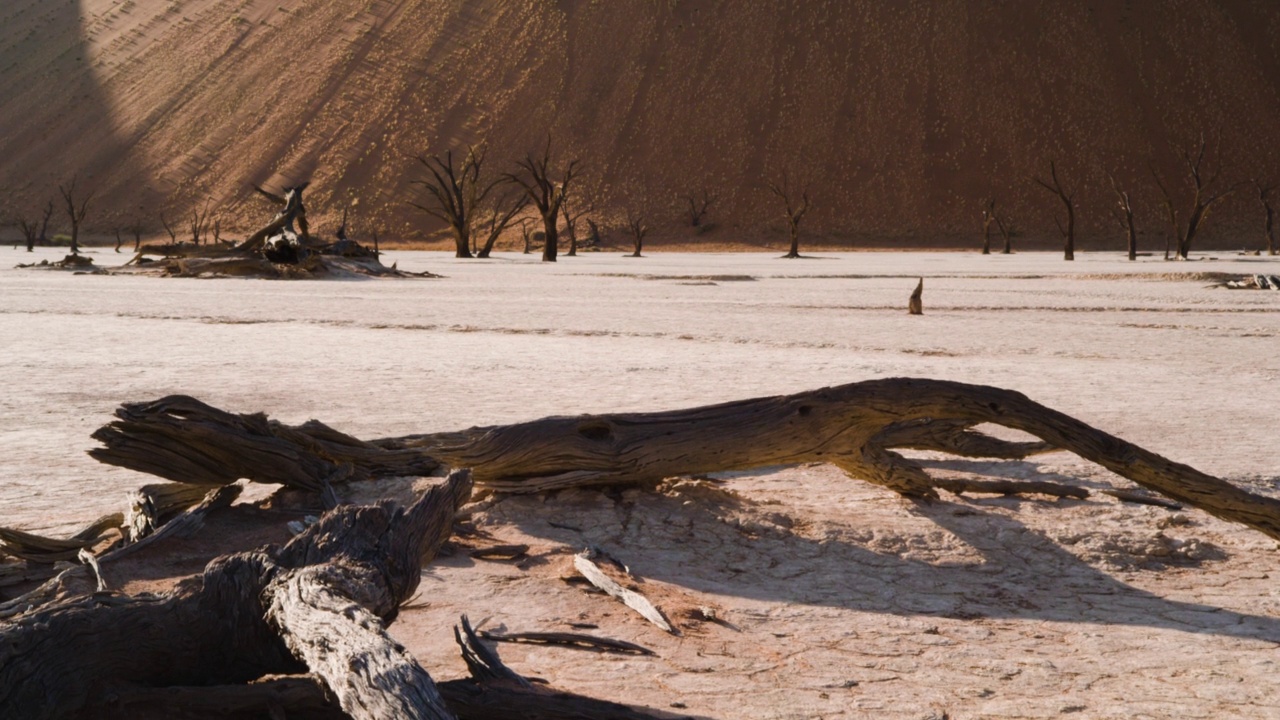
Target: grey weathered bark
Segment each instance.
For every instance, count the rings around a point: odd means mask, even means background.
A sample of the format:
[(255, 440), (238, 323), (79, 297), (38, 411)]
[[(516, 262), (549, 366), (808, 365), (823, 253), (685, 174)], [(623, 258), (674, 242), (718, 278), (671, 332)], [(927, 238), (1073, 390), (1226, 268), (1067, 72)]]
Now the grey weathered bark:
[(1034, 181), (1056, 196), (1063, 203), (1066, 214), (1066, 220), (1065, 225), (1055, 213), (1054, 220), (1064, 238), (1064, 260), (1070, 261), (1074, 260), (1074, 246), (1075, 212), (1073, 195), (1065, 190), (1056, 170), (1056, 163), (1050, 160), (1050, 175), (1051, 183), (1038, 177), (1033, 177)]
[(38, 720), (53, 718), (119, 716), (114, 689), (247, 683), (266, 674), (311, 672), (327, 686), (343, 711), (353, 718), (453, 718), (428, 675), (384, 630), (419, 584), (421, 564), (429, 561), (451, 532), (455, 512), (470, 495), (471, 483), (467, 472), (457, 472), (406, 510), (389, 503), (335, 509), (282, 548), (270, 547), (215, 559), (198, 579), (162, 596), (95, 595), (32, 612), (0, 630), (0, 716)]
[(306, 210), (302, 194), (309, 184), (305, 182), (298, 186), (287, 188), (284, 196), (275, 195), (256, 185), (252, 186), (255, 191), (274, 202), (281, 207), (273, 219), (236, 247), (237, 252), (255, 252), (261, 250), (268, 239), (279, 234), (286, 229), (296, 234), (299, 239), (304, 241), (309, 235), (309, 229), (306, 217)]
[[(921, 448), (968, 456), (1019, 458), (1057, 448), (1070, 451), (1142, 486), (1225, 519), (1248, 525), (1280, 539), (1280, 501), (1254, 494), (1115, 437), (1007, 389), (938, 380), (896, 378), (667, 412), (554, 417), (517, 424), (361, 442), (349, 438), (324, 446), (325, 453), (356, 446), (343, 461), (367, 475), (409, 474), (405, 469), (436, 462), (473, 469), (476, 483), (503, 492), (532, 492), (578, 486), (658, 482), (667, 477), (811, 462), (828, 462), (854, 476), (911, 497), (935, 497), (934, 482), (920, 465), (892, 451), (896, 448)], [(307, 460), (314, 434), (297, 428), (268, 429), (265, 416), (226, 416), (257, 418), (252, 424), (231, 423), (236, 432), (217, 433), (207, 422), (192, 423), (189, 435), (180, 417), (131, 411), (109, 427), (111, 433), (145, 438), (153, 421), (163, 426), (154, 451), (93, 452), (103, 461), (152, 472), (213, 478), (241, 474), (223, 467), (224, 459), (252, 452), (273, 461), (273, 473), (257, 472), (254, 479), (317, 488), (335, 465), (319, 458)], [(1027, 432), (1043, 442), (1009, 443), (969, 429), (985, 422)], [(168, 449), (194, 442), (201, 449), (174, 458)], [(263, 454), (260, 443), (269, 442), (272, 450)], [(290, 466), (308, 464), (306, 473)]]

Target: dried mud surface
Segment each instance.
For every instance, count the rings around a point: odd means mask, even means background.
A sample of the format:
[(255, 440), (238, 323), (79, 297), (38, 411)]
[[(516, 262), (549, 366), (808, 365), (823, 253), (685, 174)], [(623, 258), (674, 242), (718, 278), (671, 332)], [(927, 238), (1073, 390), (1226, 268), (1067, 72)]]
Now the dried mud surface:
[[(791, 262), (760, 255), (660, 255), (638, 260), (603, 254), (544, 265), (515, 254), (469, 264), (436, 253), (399, 253), (387, 261), (446, 276), (439, 280), (306, 283), (81, 276), (9, 269), (27, 253), (0, 249), (0, 356), (10, 379), (0, 399), (0, 501), (8, 525), (57, 533), (120, 506), (125, 492), (149, 479), (90, 461), (88, 436), (118, 403), (182, 391), (235, 411), (264, 410), (289, 423), (316, 417), (357, 436), (372, 437), (523, 420), (548, 414), (663, 409), (895, 375), (918, 375), (1007, 386), (1160, 453), (1263, 493), (1280, 493), (1280, 408), (1271, 402), (1280, 369), (1272, 356), (1280, 326), (1280, 293), (1209, 288), (1205, 273), (1274, 272), (1275, 262), (1234, 256), (1183, 265), (1088, 254), (1070, 265), (1051, 255), (847, 254)], [(573, 690), (690, 716), (721, 718), (1260, 718), (1280, 714), (1275, 662), (1280, 639), (1277, 542), (1199, 513), (1125, 504), (1097, 492), (1085, 501), (950, 495), (932, 503), (913, 503), (819, 465), (670, 480), (657, 489), (585, 490), (484, 500), (445, 556), (425, 570), (419, 594), (392, 631), (437, 678), (463, 675), (449, 628), (463, 612), (488, 631), (583, 631), (634, 642), (654, 650), (652, 657), (605, 655), (573, 649), (502, 644), (498, 651), (514, 669)], [(252, 507), (268, 491), (256, 490), (197, 534), (104, 568), (109, 582), (133, 591), (163, 589), (219, 552), (287, 538), (285, 523), (304, 513)], [(1112, 474), (1065, 453), (1014, 462), (984, 462), (920, 454), (927, 468), (944, 477), (1056, 479), (1096, 490), (1126, 485)], [(627, 564), (636, 585), (680, 627), (681, 636), (665, 634), (614, 600), (571, 582), (573, 554), (591, 545)], [(350, 500), (408, 496), (429, 479), (347, 487)], [(528, 555), (507, 562), (472, 558), (473, 551), (502, 544), (528, 544)], [(904, 304), (919, 275), (925, 277), (924, 317), (908, 317)]]

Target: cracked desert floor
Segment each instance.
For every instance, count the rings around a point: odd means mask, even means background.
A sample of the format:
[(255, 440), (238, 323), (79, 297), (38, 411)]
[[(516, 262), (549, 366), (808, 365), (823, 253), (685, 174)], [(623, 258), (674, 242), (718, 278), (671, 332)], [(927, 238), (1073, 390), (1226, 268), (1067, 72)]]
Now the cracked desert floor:
[[(1067, 264), (1056, 254), (849, 253), (786, 261), (767, 254), (658, 254), (640, 260), (602, 253), (546, 264), (512, 253), (490, 261), (458, 261), (439, 253), (391, 252), (384, 261), (445, 276), (433, 280), (292, 282), (104, 277), (12, 269), (34, 256), (7, 247), (0, 250), (0, 505), (6, 526), (62, 534), (125, 504), (127, 492), (153, 479), (90, 460), (91, 435), (120, 403), (184, 392), (233, 412), (263, 411), (292, 424), (314, 417), (365, 439), (520, 421), (547, 415), (669, 409), (891, 376), (931, 377), (1007, 387), (1158, 453), (1264, 494), (1280, 495), (1280, 292), (1214, 288), (1218, 274), (1277, 273), (1276, 261), (1224, 253), (1184, 264), (1090, 252)], [(578, 692), (688, 716), (718, 718), (1280, 718), (1280, 552), (1274, 539), (1198, 512), (1127, 504), (1096, 492), (1085, 501), (944, 495), (940, 501), (919, 505), (820, 465), (671, 480), (658, 489), (587, 490), (487, 499), (470, 514), (474, 530), (425, 571), (420, 594), (391, 630), (437, 679), (465, 674), (450, 631), (463, 612), (487, 630), (565, 631), (577, 628), (650, 647), (652, 657), (602, 655), (573, 649), (502, 644), (499, 653), (517, 671)], [(253, 507), (271, 491), (257, 488), (193, 537), (155, 546), (103, 571), (113, 587), (160, 590), (220, 552), (286, 539), (289, 513)], [(1128, 483), (1066, 452), (1021, 461), (981, 462), (918, 454), (937, 476), (1048, 479), (1099, 490)], [(613, 600), (569, 582), (574, 552), (598, 546), (628, 565), (643, 591), (677, 622), (682, 634), (669, 636)], [(472, 559), (475, 548), (515, 542), (531, 547), (518, 563)], [(352, 497), (403, 496), (426, 479), (349, 488)], [(905, 301), (923, 276), (925, 315), (908, 317)], [(95, 260), (110, 265), (122, 257), (99, 249)]]

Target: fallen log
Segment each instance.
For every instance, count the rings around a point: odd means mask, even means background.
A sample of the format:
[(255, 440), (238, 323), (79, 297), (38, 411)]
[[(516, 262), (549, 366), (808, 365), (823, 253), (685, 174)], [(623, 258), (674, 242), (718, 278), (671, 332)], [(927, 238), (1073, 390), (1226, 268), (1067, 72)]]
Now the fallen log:
[(0, 629), (0, 717), (47, 718), (121, 716), (110, 708), (115, 688), (245, 684), (268, 674), (312, 673), (322, 680), (343, 711), (353, 718), (452, 718), (429, 675), (384, 630), (419, 584), (421, 567), (449, 536), (456, 510), (469, 498), (472, 484), (468, 473), (460, 470), (405, 510), (391, 503), (337, 508), (283, 547), (272, 546), (218, 558), (197, 578), (162, 596), (85, 595), (27, 615)]
[[(670, 477), (814, 462), (831, 463), (851, 475), (910, 497), (936, 498), (936, 484), (921, 465), (893, 451), (897, 448), (920, 448), (966, 456), (1018, 459), (1056, 449), (1073, 452), (1147, 489), (1280, 539), (1280, 500), (1258, 495), (1125, 441), (1008, 389), (938, 380), (895, 378), (673, 411), (553, 417), (516, 424), (362, 442), (349, 438), (335, 445), (358, 471), (370, 477), (417, 473), (406, 470), (435, 463), (472, 469), (477, 485), (503, 492), (533, 492), (592, 485), (655, 483)], [(209, 408), (184, 423), (182, 413), (165, 412), (166, 398), (155, 412), (146, 405), (127, 405), (117, 413), (120, 420), (94, 434), (109, 447), (90, 452), (99, 460), (180, 480), (185, 475), (235, 477), (290, 484), (313, 489), (337, 466), (312, 449), (316, 443), (304, 428), (267, 427), (265, 416), (236, 416)], [(1036, 436), (1039, 442), (1007, 442), (972, 429), (981, 424), (999, 425)], [(240, 458), (257, 452), (276, 467), (270, 472), (248, 469)], [(147, 438), (152, 432), (164, 440), (139, 444), (125, 440)], [(261, 442), (284, 443), (263, 453)], [(224, 427), (204, 421), (218, 417)]]

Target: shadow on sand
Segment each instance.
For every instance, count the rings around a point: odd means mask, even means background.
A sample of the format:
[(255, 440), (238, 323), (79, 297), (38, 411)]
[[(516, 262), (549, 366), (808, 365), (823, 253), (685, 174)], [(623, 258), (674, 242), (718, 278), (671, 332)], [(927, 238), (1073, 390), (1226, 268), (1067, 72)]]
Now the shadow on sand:
[[(918, 527), (896, 536), (845, 526), (834, 532), (779, 513), (777, 505), (762, 505), (726, 490), (701, 488), (692, 492), (642, 493), (637, 496), (584, 490), (568, 491), (544, 500), (514, 496), (490, 509), (491, 519), (513, 524), (526, 533), (577, 547), (596, 545), (618, 554), (641, 576), (696, 591), (762, 600), (834, 607), (873, 613), (965, 619), (989, 618), (1151, 627), (1280, 643), (1280, 618), (1243, 613), (1203, 604), (1171, 600), (1134, 587), (1080, 559), (1057, 542), (1008, 515), (983, 509), (986, 503), (1040, 502), (1011, 500), (902, 503), (900, 512), (929, 520), (938, 531), (921, 532)], [(929, 546), (941, 539), (951, 546), (946, 560), (930, 561), (942, 554)], [(1103, 502), (1063, 500), (1056, 505), (1080, 507)]]

